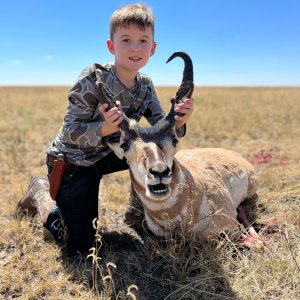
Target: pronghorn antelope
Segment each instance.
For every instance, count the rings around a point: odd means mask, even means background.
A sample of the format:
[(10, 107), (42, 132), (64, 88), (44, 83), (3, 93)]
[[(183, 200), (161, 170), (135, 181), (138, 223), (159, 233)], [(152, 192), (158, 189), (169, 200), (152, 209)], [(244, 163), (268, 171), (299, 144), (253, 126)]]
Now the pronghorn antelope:
[[(248, 227), (249, 233), (254, 239), (259, 240), (259, 236), (251, 226), (245, 215), (243, 201), (256, 193), (257, 187), (257, 182), (252, 165), (237, 153), (223, 149), (214, 148), (183, 150), (176, 153), (176, 146), (178, 139), (175, 127), (176, 123), (174, 119), (175, 114), (174, 105), (187, 97), (191, 97), (193, 90), (193, 69), (192, 62), (189, 56), (182, 52), (175, 52), (168, 61), (178, 56), (184, 59), (185, 64), (182, 83), (172, 103), (171, 110), (164, 120), (159, 121), (155, 126), (143, 128), (136, 121), (128, 119), (125, 115), (120, 127), (121, 135), (119, 143), (111, 144), (109, 146), (119, 158), (126, 157), (129, 166), (133, 192), (140, 198), (144, 208), (146, 221), (149, 228), (155, 235), (169, 237), (177, 232), (198, 240), (208, 240), (216, 237), (223, 232), (239, 232), (239, 236), (243, 236), (239, 230), (238, 220)], [(104, 86), (102, 90), (110, 104), (114, 105)]]

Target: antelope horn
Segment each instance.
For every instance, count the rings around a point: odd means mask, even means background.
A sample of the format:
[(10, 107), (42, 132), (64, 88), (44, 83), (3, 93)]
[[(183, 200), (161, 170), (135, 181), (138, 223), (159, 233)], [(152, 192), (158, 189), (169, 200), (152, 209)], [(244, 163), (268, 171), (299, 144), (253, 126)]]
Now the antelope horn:
[[(107, 71), (107, 69), (100, 65), (93, 65), (92, 68), (94, 69), (91, 69), (95, 72), (96, 78), (95, 83), (100, 97), (99, 97), (101, 104), (107, 103), (108, 105), (107, 111), (108, 110), (114, 107), (118, 107), (111, 93), (108, 89), (103, 81), (100, 77), (95, 69), (98, 68), (103, 69), (101, 70)], [(129, 119), (122, 110), (123, 116), (123, 120), (120, 124), (119, 126), (122, 130), (126, 130), (129, 126)]]
[(194, 89), (193, 76), (193, 65), (192, 61), (190, 57), (187, 53), (179, 51), (178, 52), (174, 52), (169, 58), (166, 63), (170, 62), (172, 60), (176, 57), (181, 57), (184, 61), (184, 68), (182, 82), (174, 98), (172, 98), (171, 103), (172, 101), (172, 106), (169, 113), (166, 117), (167, 120), (173, 125), (175, 125), (176, 121), (175, 122), (174, 117), (176, 114), (180, 116), (183, 114), (177, 113), (176, 113), (174, 109), (176, 103), (177, 104), (182, 103), (185, 98), (190, 98), (192, 95)]

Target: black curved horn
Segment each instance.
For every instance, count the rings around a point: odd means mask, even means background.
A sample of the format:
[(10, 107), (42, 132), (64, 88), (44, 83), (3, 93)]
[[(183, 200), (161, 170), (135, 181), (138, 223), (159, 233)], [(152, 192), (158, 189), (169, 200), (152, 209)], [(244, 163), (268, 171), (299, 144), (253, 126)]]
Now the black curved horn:
[[(107, 103), (109, 107), (105, 110), (108, 110), (114, 107), (117, 107), (117, 105), (113, 97), (113, 96), (101, 78), (96, 70), (98, 68), (102, 70), (107, 72), (107, 69), (105, 68), (101, 65), (97, 64), (93, 64), (91, 68), (95, 77), (95, 84), (99, 94), (99, 102), (102, 104)], [(123, 130), (127, 130), (129, 126), (129, 119), (122, 110), (121, 110), (123, 114), (123, 120), (119, 125), (119, 127)]]
[[(193, 65), (192, 61), (190, 57), (187, 53), (179, 51), (177, 51), (172, 54), (169, 58), (166, 63), (170, 62), (172, 60), (176, 57), (181, 57), (184, 61), (184, 66), (183, 77), (182, 82), (175, 96), (171, 101), (172, 101), (172, 106), (170, 111), (166, 118), (171, 124), (175, 124), (174, 116), (176, 115), (174, 108), (175, 104), (179, 104), (180, 103), (186, 98), (191, 98), (194, 89), (193, 74)], [(182, 114), (177, 114), (180, 115)]]
[(177, 51), (172, 54), (166, 62), (167, 63), (168, 63), (176, 57), (181, 57), (184, 61), (185, 67), (184, 65), (183, 77), (182, 82), (190, 81), (193, 82), (193, 65), (192, 61), (190, 57), (187, 53), (181, 51)]

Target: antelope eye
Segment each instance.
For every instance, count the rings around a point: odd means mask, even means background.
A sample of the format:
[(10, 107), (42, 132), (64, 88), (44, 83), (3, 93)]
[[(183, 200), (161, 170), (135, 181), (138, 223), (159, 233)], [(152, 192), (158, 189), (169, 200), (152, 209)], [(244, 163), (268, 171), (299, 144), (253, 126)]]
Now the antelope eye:
[(127, 152), (129, 149), (129, 144), (125, 142), (123, 142), (120, 146), (124, 152)]
[(173, 138), (172, 142), (174, 147), (176, 147), (176, 146), (178, 143), (178, 139), (177, 138)]

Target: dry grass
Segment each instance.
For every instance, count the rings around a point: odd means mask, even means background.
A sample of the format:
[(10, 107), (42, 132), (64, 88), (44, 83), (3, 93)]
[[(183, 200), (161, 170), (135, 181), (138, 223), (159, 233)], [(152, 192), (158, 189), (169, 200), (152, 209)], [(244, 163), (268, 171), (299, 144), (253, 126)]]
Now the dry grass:
[[(178, 146), (182, 148), (205, 147), (225, 147), (239, 152), (255, 163), (260, 183), (256, 223), (266, 223), (276, 217), (280, 225), (268, 227), (271, 234), (262, 225), (262, 234), (268, 235), (269, 243), (264, 249), (247, 249), (237, 248), (226, 239), (217, 245), (191, 245), (181, 241), (162, 241), (146, 235), (142, 239), (131, 230), (123, 226), (122, 215), (127, 204), (129, 190), (128, 175), (126, 171), (104, 177), (101, 188), (101, 235), (93, 256), (94, 264), (83, 258), (65, 262), (56, 244), (43, 242), (41, 226), (36, 221), (29, 218), (14, 218), (16, 203), (26, 190), (30, 176), (46, 174), (44, 159), (45, 150), (59, 129), (67, 105), (66, 96), (68, 89), (52, 87), (42, 88), (0, 87), (0, 107), (1, 112), (0, 127), (1, 140), (0, 149), (0, 223), (1, 227), (0, 244), (0, 296), (4, 299), (134, 299), (134, 295), (139, 299), (298, 299), (300, 294), (300, 130), (300, 88), (199, 88), (195, 90), (196, 108), (188, 127), (188, 132)], [(169, 99), (176, 90), (172, 88), (159, 88), (158, 93), (160, 99)], [(162, 104), (168, 110), (168, 100)]]

